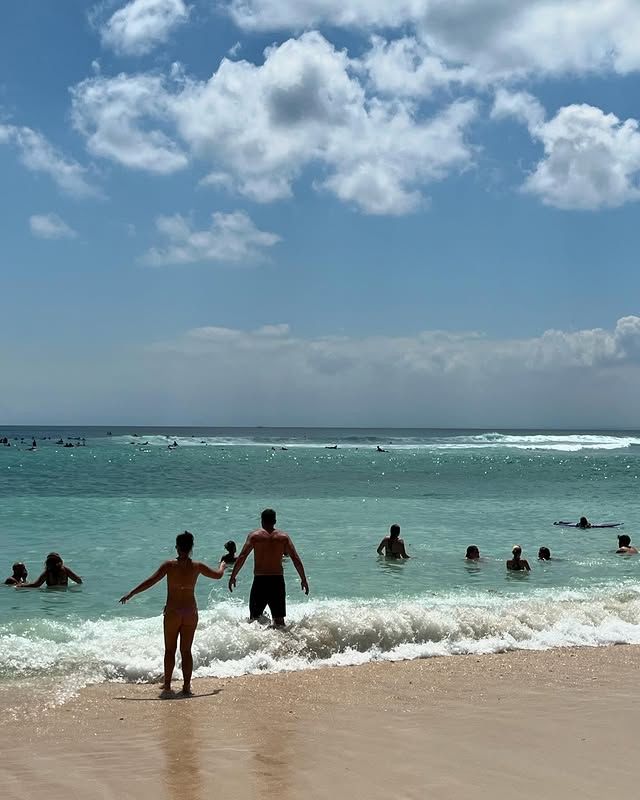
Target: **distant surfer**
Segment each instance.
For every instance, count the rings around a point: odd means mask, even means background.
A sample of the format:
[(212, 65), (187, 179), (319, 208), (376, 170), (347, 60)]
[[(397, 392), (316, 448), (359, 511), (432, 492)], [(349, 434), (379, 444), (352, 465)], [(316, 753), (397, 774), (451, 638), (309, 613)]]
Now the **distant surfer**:
[(150, 588), (163, 578), (167, 577), (167, 598), (164, 610), (164, 637), (165, 643), (163, 695), (168, 695), (171, 691), (171, 681), (174, 669), (176, 652), (179, 638), (183, 675), (183, 695), (191, 695), (191, 679), (193, 667), (193, 661), (191, 649), (198, 621), (198, 611), (195, 596), (195, 585), (200, 574), (213, 579), (223, 578), (225, 564), (221, 563), (218, 569), (214, 569), (201, 562), (192, 561), (191, 554), (194, 543), (194, 537), (190, 532), (186, 531), (176, 537), (177, 558), (166, 561), (147, 579), (121, 598), (120, 602), (124, 604), (134, 596)]
[(56, 552), (52, 552), (47, 555), (45, 562), (45, 569), (37, 579), (31, 583), (23, 583), (18, 585), (18, 588), (38, 588), (46, 583), (47, 587), (53, 587), (68, 586), (69, 579), (78, 584), (83, 584), (82, 578), (64, 564), (62, 557)]
[(625, 554), (629, 555), (638, 554), (638, 550), (631, 544), (631, 540), (630, 536), (626, 534), (618, 535), (618, 548), (616, 552), (618, 554)]
[(551, 553), (548, 547), (543, 546), (539, 548), (538, 556), (538, 560), (543, 561), (551, 561)]
[(409, 559), (410, 557), (406, 552), (404, 540), (400, 536), (400, 527), (397, 523), (390, 526), (389, 535), (383, 538), (377, 549), (377, 553), (380, 555), (384, 554), (385, 558), (400, 559)]
[(507, 570), (514, 571), (530, 571), (530, 566), (527, 560), (521, 558), (522, 549), (520, 545), (515, 545), (512, 549), (512, 559), (506, 561)]
[(337, 450), (338, 448), (337, 443), (336, 445), (330, 446), (325, 446), (325, 449)]
[(27, 569), (24, 563), (20, 562), (17, 562), (12, 565), (12, 575), (4, 581), (5, 585), (21, 585), (26, 583), (28, 575)]
[(376, 448), (376, 452), (382, 453), (386, 453), (387, 451), (384, 449), (379, 446), (381, 445), (377, 445)]
[(303, 564), (289, 535), (276, 528), (276, 512), (272, 509), (265, 509), (261, 515), (261, 523), (262, 527), (250, 533), (234, 565), (228, 584), (230, 593), (236, 586), (236, 578), (250, 553), (254, 551), (254, 578), (249, 599), (250, 621), (257, 621), (263, 614), (267, 605), (271, 612), (274, 626), (281, 627), (285, 625), (286, 609), (286, 590), (283, 572), (283, 557), (288, 555), (299, 575), (302, 590), (308, 596), (309, 588)]
[(582, 529), (586, 529), (591, 528), (591, 524), (585, 516), (581, 516), (576, 526), (577, 527)]

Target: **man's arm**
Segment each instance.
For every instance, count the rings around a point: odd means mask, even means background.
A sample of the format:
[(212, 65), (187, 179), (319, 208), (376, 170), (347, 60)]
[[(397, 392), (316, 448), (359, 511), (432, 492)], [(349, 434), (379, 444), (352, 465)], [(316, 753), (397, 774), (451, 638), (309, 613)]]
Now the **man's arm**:
[(287, 535), (287, 540), (285, 552), (290, 556), (291, 560), (299, 575), (301, 582), (301, 587), (305, 594), (309, 595), (309, 588), (302, 561), (299, 556), (291, 540)]
[(387, 537), (385, 537), (380, 543), (377, 549), (377, 554), (382, 555), (385, 545), (387, 541)]
[(227, 562), (221, 561), (218, 569), (214, 569), (205, 564), (201, 562), (198, 562), (199, 573), (209, 578), (214, 579), (219, 579), (223, 577), (226, 565)]
[(229, 590), (231, 593), (236, 585), (236, 577), (254, 547), (253, 537), (250, 533), (235, 563), (228, 584)]
[(83, 582), (81, 577), (80, 577), (72, 571), (69, 567), (65, 566), (66, 573), (74, 582), (78, 584), (82, 584)]
[(410, 557), (406, 552), (404, 541), (402, 539), (401, 544), (401, 554), (400, 552), (401, 557), (405, 559), (409, 559)]
[(531, 569), (528, 561), (527, 560), (523, 560), (525, 561), (523, 562), (526, 570), (529, 571), (531, 571)]
[(141, 583), (127, 594), (120, 599), (120, 603), (124, 604), (135, 595), (145, 591), (157, 583), (167, 574), (169, 562), (164, 562), (150, 577)]

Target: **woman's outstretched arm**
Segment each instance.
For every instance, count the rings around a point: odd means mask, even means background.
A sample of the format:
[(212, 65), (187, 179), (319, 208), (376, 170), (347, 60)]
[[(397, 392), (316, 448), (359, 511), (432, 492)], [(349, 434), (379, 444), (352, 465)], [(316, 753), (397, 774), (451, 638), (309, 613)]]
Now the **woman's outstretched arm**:
[(124, 604), (135, 595), (145, 591), (157, 583), (167, 574), (169, 562), (164, 562), (151, 576), (142, 582), (127, 594), (120, 598), (120, 603)]

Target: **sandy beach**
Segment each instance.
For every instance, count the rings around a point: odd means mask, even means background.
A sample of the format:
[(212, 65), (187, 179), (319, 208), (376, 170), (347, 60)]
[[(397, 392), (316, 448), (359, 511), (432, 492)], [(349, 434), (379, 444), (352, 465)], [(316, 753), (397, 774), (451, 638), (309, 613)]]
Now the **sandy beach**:
[(640, 646), (611, 647), (442, 658), (195, 682), (195, 697), (160, 700), (158, 687), (149, 685), (104, 684), (86, 689), (65, 705), (16, 721), (7, 716), (0, 732), (2, 797), (7, 798), (131, 798), (161, 800), (200, 800), (217, 795), (234, 798), (424, 798), (601, 798), (605, 792), (622, 799), (637, 797), (636, 743), (640, 732), (640, 701), (637, 690)]

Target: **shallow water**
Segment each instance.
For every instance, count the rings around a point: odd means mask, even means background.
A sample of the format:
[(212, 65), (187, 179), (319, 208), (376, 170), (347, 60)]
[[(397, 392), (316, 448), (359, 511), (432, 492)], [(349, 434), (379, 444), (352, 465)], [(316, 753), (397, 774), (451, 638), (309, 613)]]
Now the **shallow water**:
[[(251, 567), (240, 573), (237, 593), (230, 597), (225, 582), (200, 581), (197, 594), (203, 618), (196, 641), (196, 675), (216, 675), (462, 652), (485, 652), (511, 648), (640, 641), (640, 558), (615, 557), (616, 531), (556, 529), (551, 522), (586, 515), (594, 522), (621, 521), (633, 537), (640, 466), (640, 435), (636, 432), (579, 432), (278, 429), (202, 429), (140, 430), (72, 429), (4, 429), (13, 446), (0, 448), (3, 553), (7, 575), (13, 560), (24, 560), (35, 579), (48, 550), (57, 550), (86, 583), (68, 590), (0, 591), (0, 679), (58, 674), (64, 686), (105, 679), (149, 680), (161, 672), (162, 650), (159, 615), (165, 598), (159, 586), (120, 607), (116, 600), (171, 555), (176, 533), (187, 528), (196, 535), (195, 557), (215, 564), (228, 537), (240, 545), (265, 505), (277, 508), (280, 527), (290, 532), (305, 562), (311, 586), (310, 599), (300, 594), (295, 573), (287, 566), (291, 630), (285, 635), (245, 623)], [(411, 559), (403, 564), (378, 558), (374, 550), (392, 522), (399, 522)], [(531, 575), (507, 574), (503, 562), (517, 541), (532, 564)], [(478, 544), (484, 559), (475, 566), (464, 561), (466, 545)], [(85, 437), (86, 446), (67, 448), (54, 444), (58, 438)], [(535, 560), (540, 545), (550, 546), (554, 559), (546, 565)], [(33, 433), (38, 449), (28, 451)]]

